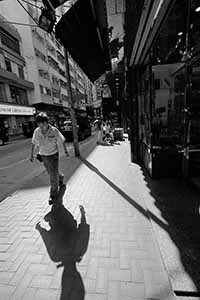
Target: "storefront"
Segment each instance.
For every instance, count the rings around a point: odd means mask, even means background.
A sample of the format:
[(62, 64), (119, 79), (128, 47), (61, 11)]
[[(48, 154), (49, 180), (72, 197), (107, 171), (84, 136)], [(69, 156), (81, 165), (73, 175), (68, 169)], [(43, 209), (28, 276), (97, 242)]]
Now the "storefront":
[[(131, 131), (131, 142), (132, 160), (138, 162), (142, 162), (148, 170), (152, 177), (175, 176), (180, 175), (186, 177), (200, 176), (200, 106), (199, 102), (200, 90), (200, 57), (199, 53), (200, 47), (200, 7), (197, 7), (197, 1), (177, 0), (175, 1), (159, 1), (161, 5), (156, 7), (156, 1), (151, 8), (146, 7), (146, 22), (142, 21), (143, 14), (140, 19), (140, 24), (146, 25), (143, 30), (143, 34), (138, 39), (137, 36), (141, 32), (142, 28), (138, 28), (129, 63), (129, 67), (128, 76)], [(151, 9), (151, 13), (147, 15), (147, 9)]]
[(4, 126), (4, 127), (8, 128), (8, 132), (10, 137), (17, 137), (23, 134), (23, 124), (30, 121), (34, 121), (35, 108), (31, 107), (25, 106), (14, 105), (0, 104), (0, 127)]

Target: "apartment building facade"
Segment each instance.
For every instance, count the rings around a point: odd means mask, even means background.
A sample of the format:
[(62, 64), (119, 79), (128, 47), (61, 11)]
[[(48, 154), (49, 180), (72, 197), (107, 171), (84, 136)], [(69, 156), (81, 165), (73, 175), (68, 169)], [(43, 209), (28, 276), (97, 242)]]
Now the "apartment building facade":
[(16, 28), (12, 25), (7, 23), (7, 20), (2, 16), (0, 16), (0, 128), (4, 127), (8, 128), (9, 136), (16, 136), (22, 134), (22, 123), (29, 122), (33, 121), (33, 117), (36, 110), (30, 105), (33, 99), (34, 85), (32, 81), (28, 80), (27, 69), (27, 65), (23, 53), (22, 44), (22, 40), (20, 35)]
[(77, 109), (83, 110), (85, 111), (86, 110), (87, 90), (87, 79), (85, 74), (84, 73), (75, 61), (74, 62), (70, 55), (69, 54), (69, 65), (71, 81), (72, 92), (74, 100), (74, 107)]
[[(65, 69), (65, 58), (64, 49), (60, 43), (55, 38), (54, 34), (49, 34), (38, 27), (36, 23), (41, 13), (41, 9), (39, 7), (41, 3), (37, 1), (28, 3), (22, 3), (30, 15), (21, 7), (17, 1), (8, 0), (6, 3), (0, 3), (0, 12), (7, 17), (9, 21), (20, 23), (23, 19), (24, 26), (17, 24), (16, 26), (22, 38), (22, 45), (27, 66), (27, 75), (34, 83), (34, 94), (31, 102), (37, 113), (38, 112), (43, 111), (47, 112), (52, 123), (57, 123), (58, 119), (68, 113), (69, 113), (69, 105), (68, 84)], [(68, 59), (69, 61), (70, 72), (72, 92), (75, 104), (75, 108), (86, 110), (87, 90), (88, 86), (85, 74), (69, 55)], [(65, 9), (61, 6), (56, 11), (57, 18), (61, 17)]]

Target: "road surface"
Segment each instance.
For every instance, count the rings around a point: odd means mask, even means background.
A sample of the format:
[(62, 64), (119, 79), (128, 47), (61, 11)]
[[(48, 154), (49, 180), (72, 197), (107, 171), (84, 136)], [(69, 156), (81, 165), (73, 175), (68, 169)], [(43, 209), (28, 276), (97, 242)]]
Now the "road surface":
[[(3, 146), (4, 145), (0, 146), (0, 202), (6, 197), (10, 195), (18, 189), (25, 181), (29, 180), (43, 172), (44, 170), (43, 164), (38, 162), (36, 159), (34, 163), (29, 162), (30, 153), (30, 149), (31, 139), (22, 139), (24, 140), (13, 141), (13, 142)], [(71, 155), (73, 152), (73, 143), (67, 143), (67, 146)], [(86, 145), (91, 138), (89, 138), (80, 143)], [(65, 155), (62, 150), (61, 155)]]

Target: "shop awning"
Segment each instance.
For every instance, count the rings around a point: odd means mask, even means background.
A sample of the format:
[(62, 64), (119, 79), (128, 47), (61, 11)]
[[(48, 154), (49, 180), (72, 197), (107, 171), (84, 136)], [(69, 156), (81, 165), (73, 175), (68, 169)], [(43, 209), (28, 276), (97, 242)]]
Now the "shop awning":
[(93, 82), (101, 76), (106, 71), (111, 69), (111, 65), (108, 44), (107, 24), (106, 7), (104, 0), (78, 0), (65, 14), (61, 19), (56, 26), (56, 38), (60, 40), (61, 42), (68, 51), (72, 57), (77, 63), (89, 78)]
[(162, 25), (166, 19), (167, 16), (170, 10), (173, 6), (176, 0), (170, 0), (160, 1), (154, 0), (153, 2), (150, 0), (146, 0), (146, 6), (144, 6), (138, 27), (129, 63), (129, 66), (143, 64), (145, 63), (145, 60), (153, 42), (156, 38)]

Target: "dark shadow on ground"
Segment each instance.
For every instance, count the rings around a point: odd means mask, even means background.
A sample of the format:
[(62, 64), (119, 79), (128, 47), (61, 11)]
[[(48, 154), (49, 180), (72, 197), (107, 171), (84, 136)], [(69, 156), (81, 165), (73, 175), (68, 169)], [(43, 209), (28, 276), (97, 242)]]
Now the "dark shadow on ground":
[(153, 219), (156, 223), (166, 230), (168, 230), (168, 226), (164, 223), (158, 218), (148, 210), (144, 208), (133, 199), (130, 197), (123, 191), (110, 180), (104, 175), (94, 166), (84, 158), (80, 156), (80, 160), (90, 169), (98, 175), (108, 184), (116, 191), (125, 199), (132, 205), (142, 214), (147, 218), (149, 219), (149, 218)]
[[(117, 192), (127, 201), (134, 207), (144, 216), (149, 220), (151, 219), (162, 228), (167, 231), (168, 231), (168, 225), (167, 225), (160, 219), (150, 211), (139, 204), (133, 199), (130, 197), (122, 190), (117, 186), (109, 179), (104, 175), (93, 165), (85, 159), (81, 157), (80, 158), (80, 159), (90, 170), (94, 172), (101, 178), (112, 188)], [(163, 290), (161, 289), (160, 288), (159, 295), (162, 295), (162, 293), (165, 289), (165, 287), (164, 285)]]
[(152, 220), (169, 234), (172, 240), (179, 250), (182, 263), (186, 271), (195, 284), (197, 290), (200, 291), (200, 229), (200, 222), (199, 207), (200, 203), (199, 194), (191, 187), (179, 179), (172, 179), (168, 180), (166, 179), (155, 181), (150, 178), (145, 170), (143, 170), (144, 176), (151, 194), (155, 200), (155, 204), (161, 212), (162, 216), (166, 221), (165, 223), (148, 209), (145, 209), (123, 191), (105, 176), (93, 165), (85, 159), (81, 157), (80, 160), (90, 169), (97, 174), (108, 184), (141, 213), (147, 218)]
[(143, 170), (144, 177), (151, 194), (154, 199), (154, 204), (160, 211), (162, 216), (168, 224), (168, 233), (171, 239), (179, 250), (180, 258), (186, 272), (190, 277), (195, 285), (197, 290), (200, 292), (200, 221), (199, 208), (200, 202), (199, 193), (191, 186), (186, 182), (180, 179), (175, 178), (173, 179), (165, 179), (155, 180), (151, 179), (146, 170)]
[[(47, 250), (49, 256), (53, 262), (57, 263), (57, 268), (64, 267), (61, 284), (61, 293), (60, 300), (84, 300), (85, 290), (84, 285), (80, 274), (77, 270), (76, 263), (80, 262), (87, 250), (88, 246), (90, 231), (89, 226), (86, 221), (84, 208), (80, 205), (81, 221), (77, 227), (77, 222), (69, 211), (63, 205), (62, 201), (66, 188), (64, 184), (60, 189), (57, 201), (52, 207), (51, 211), (46, 215), (44, 216), (44, 220), (36, 225), (36, 229), (39, 231)], [(50, 230), (45, 228), (44, 224), (49, 224)]]

